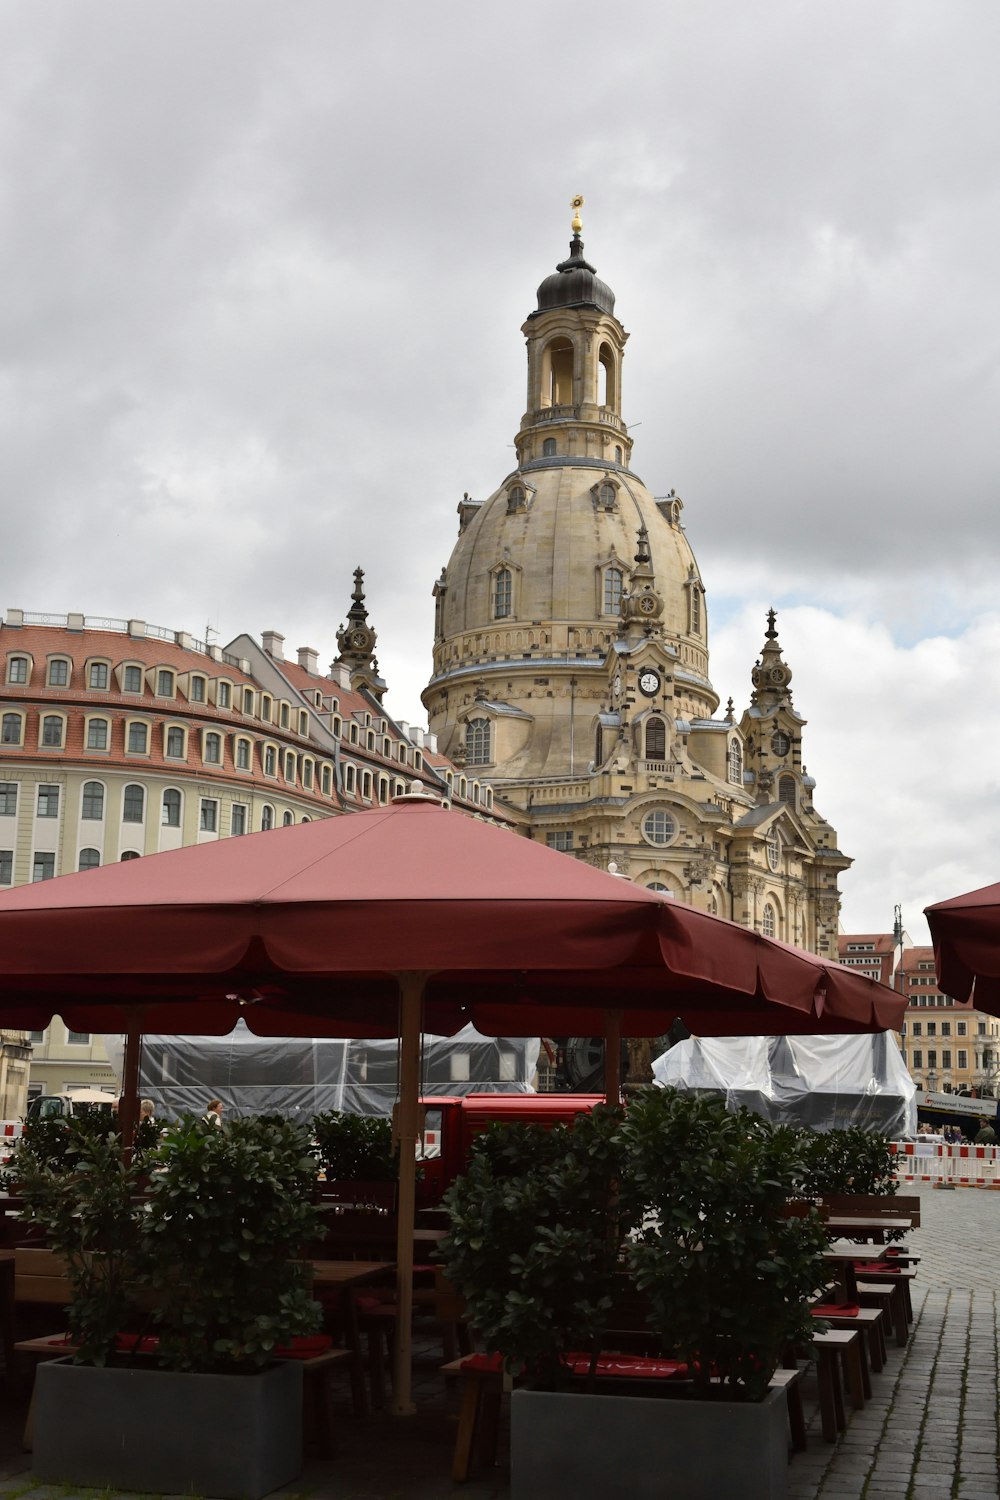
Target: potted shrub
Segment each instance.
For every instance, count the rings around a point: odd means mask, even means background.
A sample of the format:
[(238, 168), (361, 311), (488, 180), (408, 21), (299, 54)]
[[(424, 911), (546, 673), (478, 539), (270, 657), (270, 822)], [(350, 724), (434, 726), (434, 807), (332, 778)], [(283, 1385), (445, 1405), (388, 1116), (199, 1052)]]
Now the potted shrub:
[(368, 1204), (390, 1209), (394, 1208), (398, 1176), (399, 1158), (393, 1144), (391, 1122), (386, 1118), (365, 1116), (331, 1109), (314, 1117), (312, 1127), (318, 1160), (325, 1176), (324, 1196), (361, 1205)]
[[(314, 1166), (304, 1131), (280, 1121), (245, 1119), (219, 1130), (189, 1117), (170, 1127), (144, 1164), (150, 1175), (145, 1199), (131, 1197), (134, 1171), (113, 1159), (81, 1154), (70, 1188), (55, 1200), (41, 1183), (26, 1186), (32, 1214), (65, 1246), (72, 1291), (69, 1326), (81, 1344), (75, 1359), (46, 1362), (36, 1371), (35, 1474), (42, 1480), (152, 1492), (196, 1492), (221, 1497), (259, 1497), (294, 1478), (301, 1469), (301, 1366), (275, 1359), (276, 1349), (318, 1326), (319, 1310), (309, 1294), (307, 1270), (297, 1258), (316, 1229), (317, 1212), (310, 1201)], [(121, 1301), (87, 1299), (81, 1271), (108, 1256), (103, 1234), (91, 1235), (87, 1226), (103, 1222), (97, 1211), (110, 1190), (94, 1169), (102, 1163), (117, 1187), (123, 1245), (115, 1250), (119, 1273), (103, 1280), (124, 1290)]]
[(802, 1190), (807, 1196), (850, 1195), (887, 1196), (897, 1194), (896, 1160), (888, 1137), (856, 1126), (825, 1132), (804, 1132), (806, 1167)]
[[(787, 1489), (787, 1423), (784, 1393), (768, 1386), (786, 1344), (812, 1337), (808, 1300), (824, 1279), (825, 1232), (815, 1211), (786, 1220), (781, 1212), (804, 1172), (799, 1133), (769, 1124), (746, 1112), (729, 1115), (721, 1101), (650, 1089), (633, 1098), (623, 1121), (605, 1119), (595, 1128), (611, 1132), (589, 1149), (584, 1118), (561, 1139), (539, 1134), (534, 1144), (485, 1143), (447, 1200), (453, 1228), (442, 1250), (446, 1271), (466, 1296), (471, 1320), (512, 1371), (526, 1371), (530, 1379), (513, 1392), (511, 1408), (512, 1495), (517, 1499), (626, 1493), (633, 1497), (699, 1497), (738, 1493), (747, 1500), (777, 1500)], [(599, 1348), (623, 1264), (646, 1307), (646, 1325), (661, 1349), (687, 1365), (688, 1380), (559, 1386), (560, 1352)]]

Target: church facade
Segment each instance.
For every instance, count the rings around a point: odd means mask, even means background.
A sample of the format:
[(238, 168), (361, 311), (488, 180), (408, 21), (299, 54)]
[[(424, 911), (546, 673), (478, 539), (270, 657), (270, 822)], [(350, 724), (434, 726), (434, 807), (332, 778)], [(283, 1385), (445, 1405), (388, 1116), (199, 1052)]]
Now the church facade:
[(835, 832), (813, 805), (814, 784), (803, 764), (804, 719), (795, 708), (772, 610), (751, 678), (750, 702), (738, 719), (731, 700), (723, 712), (710, 678), (705, 583), (682, 521), (683, 501), (673, 492), (656, 498), (632, 467), (633, 443), (622, 412), (622, 373), (627, 333), (615, 313), (615, 296), (586, 259), (577, 215), (569, 255), (542, 283), (523, 329), (527, 347), (527, 406), (515, 439), (516, 465), (487, 500), (459, 503), (459, 539), (436, 584), (433, 676), (422, 697), (441, 751), (491, 787), (535, 839), (672, 897), (821, 954), (837, 957), (840, 873), (852, 862), (838, 850)]

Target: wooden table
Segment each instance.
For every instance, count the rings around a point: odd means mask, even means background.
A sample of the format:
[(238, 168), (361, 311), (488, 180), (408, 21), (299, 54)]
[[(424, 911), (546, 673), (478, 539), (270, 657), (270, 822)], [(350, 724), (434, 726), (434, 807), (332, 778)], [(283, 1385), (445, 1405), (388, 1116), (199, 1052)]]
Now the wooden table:
[(908, 1233), (914, 1228), (910, 1216), (896, 1216), (831, 1214), (825, 1221), (828, 1229), (835, 1235), (883, 1243), (885, 1233), (890, 1231)]
[(870, 1245), (857, 1245), (843, 1240), (832, 1243), (822, 1254), (824, 1261), (835, 1267), (846, 1300), (851, 1303), (856, 1303), (858, 1299), (857, 1277), (855, 1262), (862, 1260), (879, 1261), (883, 1252), (881, 1247)]
[(341, 1317), (343, 1322), (345, 1345), (352, 1353), (351, 1377), (354, 1408), (357, 1415), (364, 1416), (369, 1413), (369, 1404), (363, 1369), (363, 1358), (354, 1293), (358, 1287), (390, 1280), (396, 1274), (395, 1262), (317, 1259), (309, 1262), (313, 1272), (314, 1290), (338, 1293)]

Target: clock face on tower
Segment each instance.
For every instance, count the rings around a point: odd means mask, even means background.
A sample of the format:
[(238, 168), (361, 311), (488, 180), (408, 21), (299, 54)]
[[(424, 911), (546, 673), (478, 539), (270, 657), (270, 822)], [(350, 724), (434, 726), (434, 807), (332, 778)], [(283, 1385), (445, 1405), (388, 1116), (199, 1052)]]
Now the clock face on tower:
[(638, 687), (644, 695), (652, 697), (660, 690), (661, 680), (659, 673), (654, 668), (646, 668), (641, 671), (638, 678)]

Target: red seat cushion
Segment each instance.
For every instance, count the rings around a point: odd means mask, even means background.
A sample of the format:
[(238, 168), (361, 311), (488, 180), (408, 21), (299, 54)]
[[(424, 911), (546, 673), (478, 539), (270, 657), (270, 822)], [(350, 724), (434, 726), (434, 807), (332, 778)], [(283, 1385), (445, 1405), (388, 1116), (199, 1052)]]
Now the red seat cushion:
[(503, 1356), (498, 1353), (487, 1354), (477, 1353), (466, 1357), (461, 1362), (461, 1368), (473, 1371), (481, 1371), (493, 1373), (501, 1373), (503, 1368)]
[(120, 1353), (141, 1353), (146, 1354), (158, 1352), (159, 1338), (155, 1336), (141, 1336), (135, 1333), (121, 1332), (116, 1337), (116, 1350)]
[(864, 1261), (854, 1262), (855, 1270), (861, 1274), (868, 1274), (882, 1272), (888, 1272), (899, 1273), (901, 1267), (879, 1260), (881, 1261)]
[[(600, 1354), (597, 1359), (593, 1374), (603, 1377), (621, 1377), (645, 1379), (685, 1378), (688, 1373), (688, 1364), (676, 1360), (621, 1354)], [(563, 1362), (575, 1375), (589, 1375), (591, 1370), (592, 1355), (573, 1352), (564, 1356)]]
[(816, 1317), (828, 1318), (835, 1317), (857, 1317), (860, 1312), (860, 1306), (853, 1304), (817, 1304), (810, 1309), (812, 1315)]
[(306, 1336), (294, 1336), (290, 1344), (276, 1347), (274, 1353), (276, 1357), (287, 1359), (310, 1359), (330, 1349), (332, 1345), (332, 1338), (328, 1335), (317, 1334)]

